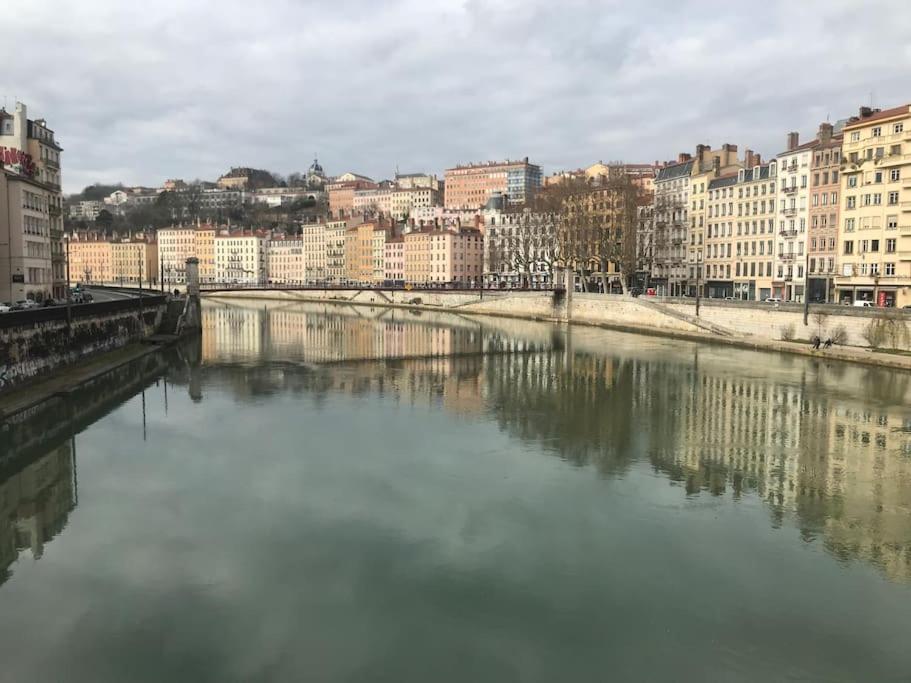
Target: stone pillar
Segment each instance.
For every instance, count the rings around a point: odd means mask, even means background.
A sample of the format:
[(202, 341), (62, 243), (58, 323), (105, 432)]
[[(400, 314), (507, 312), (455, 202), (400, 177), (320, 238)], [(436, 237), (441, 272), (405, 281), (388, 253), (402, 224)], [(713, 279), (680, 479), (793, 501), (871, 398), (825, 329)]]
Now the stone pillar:
[(185, 268), (186, 280), (187, 299), (182, 327), (182, 332), (193, 330), (196, 331), (201, 331), (201, 309), (199, 279), (199, 263), (197, 257), (191, 257), (186, 260)]

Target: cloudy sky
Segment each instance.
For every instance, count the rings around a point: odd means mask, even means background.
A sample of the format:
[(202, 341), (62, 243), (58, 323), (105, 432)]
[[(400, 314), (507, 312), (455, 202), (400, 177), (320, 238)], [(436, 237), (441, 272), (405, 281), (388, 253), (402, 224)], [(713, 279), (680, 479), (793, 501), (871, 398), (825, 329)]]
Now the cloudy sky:
[(158, 184), (167, 177), (214, 178), (233, 164), (263, 167), (285, 174), (307, 168), (315, 151), (330, 174), (354, 170), (379, 178), (395, 171), (441, 171), (448, 165), (472, 160), (529, 157), (549, 172), (602, 160), (650, 161), (669, 158), (698, 144), (732, 142), (770, 155), (780, 151), (788, 129), (811, 135), (821, 120), (845, 117), (863, 103), (886, 107), (911, 101), (911, 5), (904, 0), (765, 1), (754, 3), (666, 0), (633, 3), (613, 0), (218, 0), (160, 0), (153, 4), (109, 0), (23, 0), (4, 14), (0, 27), (0, 98), (9, 109), (17, 98), (28, 104), (31, 117), (46, 117), (64, 147), (64, 180), (68, 192), (95, 181)]

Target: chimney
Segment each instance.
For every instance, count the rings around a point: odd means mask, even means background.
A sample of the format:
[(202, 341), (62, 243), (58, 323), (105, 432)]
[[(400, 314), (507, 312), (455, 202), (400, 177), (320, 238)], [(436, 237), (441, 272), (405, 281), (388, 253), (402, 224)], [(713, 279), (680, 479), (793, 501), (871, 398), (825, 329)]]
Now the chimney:
[(745, 168), (752, 168), (755, 164), (754, 159), (754, 155), (753, 151), (749, 149), (745, 149), (744, 158), (744, 164)]
[(701, 164), (704, 160), (704, 153), (711, 148), (708, 145), (698, 144), (696, 148), (696, 158)]
[(871, 107), (863, 106), (859, 110), (859, 118), (862, 119), (870, 117), (875, 112)]
[(787, 138), (787, 151), (791, 151), (797, 148), (799, 144), (799, 133), (793, 131), (788, 133)]
[(679, 153), (677, 159), (678, 163), (683, 163), (688, 161), (692, 158), (690, 154), (688, 153)]
[(718, 156), (714, 156), (712, 164), (712, 171), (714, 176), (716, 177), (719, 175), (721, 164), (721, 158)]
[(828, 143), (831, 139), (833, 135), (833, 128), (832, 124), (826, 122), (820, 124), (817, 136), (820, 142), (824, 143)]
[(754, 163), (755, 166), (759, 166), (762, 164), (761, 155), (758, 153), (754, 153), (753, 157)]

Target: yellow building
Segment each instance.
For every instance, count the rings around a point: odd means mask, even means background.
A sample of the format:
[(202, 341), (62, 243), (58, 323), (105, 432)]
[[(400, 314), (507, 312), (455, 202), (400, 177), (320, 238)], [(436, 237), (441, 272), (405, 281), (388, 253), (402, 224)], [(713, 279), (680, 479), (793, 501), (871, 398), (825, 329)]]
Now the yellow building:
[(742, 166), (737, 158), (738, 146), (731, 144), (723, 144), (720, 150), (712, 150), (710, 146), (699, 144), (696, 150), (690, 182), (690, 200), (689, 215), (690, 225), (687, 261), (688, 291), (689, 295), (695, 295), (698, 288), (705, 292), (705, 281), (706, 273), (704, 269), (705, 251), (705, 236), (708, 214), (709, 183), (713, 180), (737, 172)]
[(158, 246), (156, 242), (140, 238), (132, 238), (123, 240), (113, 241), (111, 245), (111, 255), (113, 264), (112, 275), (112, 280), (116, 283), (135, 285), (141, 284), (146, 287), (155, 287), (158, 283)]
[(107, 283), (113, 281), (113, 246), (110, 240), (93, 235), (82, 235), (76, 234), (69, 241), (68, 248), (70, 281), (74, 283)]
[(851, 302), (861, 300), (871, 301), (880, 306), (911, 306), (911, 104), (877, 112), (863, 107), (859, 116), (844, 127), (843, 151), (839, 210), (842, 224), (839, 236), (838, 265), (835, 285), (839, 302)]

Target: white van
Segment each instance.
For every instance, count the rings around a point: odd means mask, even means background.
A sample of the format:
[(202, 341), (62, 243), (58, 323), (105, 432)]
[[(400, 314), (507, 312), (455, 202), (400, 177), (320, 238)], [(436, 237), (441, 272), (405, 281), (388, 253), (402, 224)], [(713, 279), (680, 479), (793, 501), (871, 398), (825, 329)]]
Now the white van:
[(857, 300), (853, 302), (853, 307), (873, 307), (874, 305), (872, 301), (861, 300)]

